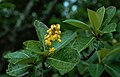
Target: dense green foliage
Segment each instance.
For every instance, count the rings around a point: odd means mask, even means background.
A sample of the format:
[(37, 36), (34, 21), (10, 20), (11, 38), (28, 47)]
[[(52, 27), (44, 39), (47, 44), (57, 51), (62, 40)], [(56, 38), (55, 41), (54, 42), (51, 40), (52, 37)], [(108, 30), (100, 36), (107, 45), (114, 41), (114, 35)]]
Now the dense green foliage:
[[(42, 77), (40, 76), (47, 77), (120, 77), (120, 43), (119, 45), (120, 39), (120, 4), (120, 0), (23, 0), (0, 0), (0, 53), (1, 51), (0, 58), (0, 77), (9, 77), (13, 76), (20, 77)], [(44, 42), (44, 36), (49, 28), (51, 24), (60, 24), (62, 33), (60, 36), (62, 41), (60, 43), (56, 41), (52, 42), (52, 47), (56, 48), (55, 49), (55, 53), (49, 55), (49, 48)]]
[[(65, 75), (64, 74), (69, 72), (75, 68), (76, 65), (81, 75), (88, 77), (89, 76), (96, 77), (100, 77), (101, 75), (104, 71), (108, 72), (112, 77), (119, 77), (120, 75), (120, 73), (119, 68), (120, 68), (119, 64), (119, 60), (117, 61), (116, 59), (120, 52), (120, 44), (118, 43), (112, 46), (110, 45), (108, 45), (107, 41), (102, 38), (105, 38), (104, 34), (109, 34), (115, 31), (116, 31), (116, 23), (110, 23), (110, 21), (113, 17), (116, 11), (116, 8), (112, 6), (109, 7), (105, 9), (104, 7), (99, 8), (96, 12), (92, 10), (88, 9), (87, 8), (90, 25), (78, 20), (70, 19), (69, 19), (62, 22), (67, 23), (71, 25), (71, 26), (75, 26), (76, 30), (75, 31), (69, 30), (68, 29), (62, 32), (61, 37), (61, 43), (56, 42), (53, 42), (53, 45), (55, 49), (55, 51), (53, 54), (49, 55), (49, 51), (46, 46), (45, 43), (44, 35), (48, 34), (46, 33), (48, 28), (46, 25), (41, 22), (40, 23), (37, 19), (34, 23), (35, 28), (39, 39), (39, 41), (33, 40), (26, 41), (23, 43), (25, 47), (22, 50), (6, 54), (4, 57), (8, 59), (9, 63), (7, 71), (7, 75), (8, 74), (12, 76), (27, 76), (29, 75), (33, 77), (39, 76), (43, 76), (43, 72), (45, 75), (46, 73), (42, 71), (56, 68), (54, 69), (58, 70), (61, 75)], [(30, 73), (32, 69), (33, 73)], [(36, 74), (38, 73), (39, 70), (40, 74)], [(86, 47), (88, 49), (85, 51)], [(89, 52), (85, 54), (85, 52)], [(39, 69), (35, 69), (38, 68), (39, 66)]]

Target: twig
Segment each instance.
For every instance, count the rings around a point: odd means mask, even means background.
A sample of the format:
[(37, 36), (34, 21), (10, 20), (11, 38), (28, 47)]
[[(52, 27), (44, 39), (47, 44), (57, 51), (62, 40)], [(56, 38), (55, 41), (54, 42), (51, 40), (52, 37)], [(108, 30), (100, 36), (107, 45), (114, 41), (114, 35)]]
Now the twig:
[(30, 0), (24, 11), (24, 13), (21, 13), (20, 17), (17, 21), (16, 26), (15, 24), (15, 29), (19, 28), (21, 25), (23, 21), (23, 19), (24, 21), (27, 15), (28, 15), (31, 9), (34, 4), (33, 0)]
[(55, 1), (50, 2), (46, 11), (42, 12), (45, 14), (43, 16), (42, 14), (42, 18), (41, 16), (40, 18), (41, 21), (45, 20), (50, 13), (57, 1), (58, 0), (53, 0)]

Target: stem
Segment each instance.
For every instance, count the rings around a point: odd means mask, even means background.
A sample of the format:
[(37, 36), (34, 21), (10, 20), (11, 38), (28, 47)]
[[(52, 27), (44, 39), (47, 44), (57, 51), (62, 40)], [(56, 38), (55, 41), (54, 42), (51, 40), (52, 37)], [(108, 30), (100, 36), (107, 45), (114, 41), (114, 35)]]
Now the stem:
[(25, 19), (29, 13), (34, 3), (32, 0), (30, 0), (24, 11), (24, 13), (22, 13), (21, 12), (20, 17), (17, 21), (16, 26), (15, 24), (15, 29), (20, 27), (22, 23)]
[(57, 2), (59, 0), (56, 0), (52, 1), (49, 3), (46, 11), (44, 11), (42, 17), (41, 16), (40, 20), (42, 20), (42, 21), (46, 19), (47, 17), (51, 12), (54, 6)]
[(49, 53), (49, 51), (46, 51), (42, 52), (35, 52), (38, 54), (47, 56)]

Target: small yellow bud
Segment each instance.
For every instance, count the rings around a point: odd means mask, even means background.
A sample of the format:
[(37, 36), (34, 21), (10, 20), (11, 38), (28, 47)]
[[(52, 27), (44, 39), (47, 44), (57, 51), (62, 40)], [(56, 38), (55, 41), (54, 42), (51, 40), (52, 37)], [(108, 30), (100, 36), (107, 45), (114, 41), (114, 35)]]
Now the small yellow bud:
[(44, 37), (46, 38), (45, 39), (49, 38), (49, 35), (48, 35)]
[(47, 34), (49, 31), (50, 30), (47, 30)]
[(51, 25), (51, 29), (54, 29), (54, 25)]
[(56, 29), (59, 30), (60, 28), (60, 24), (56, 24)]
[(48, 40), (45, 40), (45, 44), (50, 46), (51, 44), (52, 43)]
[(52, 31), (55, 27), (55, 25), (51, 25), (51, 26)]
[(49, 41), (52, 39), (48, 38), (46, 39)]
[[(61, 38), (60, 40), (61, 36), (60, 38), (61, 31), (60, 30), (60, 25), (58, 24), (54, 25), (54, 24), (50, 26), (52, 27), (48, 29), (47, 32), (49, 34), (45, 35), (45, 39), (44, 37), (45, 41), (45, 44), (51, 46), (53, 41), (58, 40), (56, 41), (61, 42)], [(52, 53), (54, 53), (54, 48), (51, 48), (50, 51)]]
[(57, 37), (57, 35), (55, 34), (51, 36), (51, 40), (54, 41)]
[(52, 31), (51, 29), (48, 29), (47, 32), (48, 33)]
[(49, 51), (50, 53), (54, 53), (55, 50), (54, 47), (50, 48)]
[(58, 31), (58, 34), (61, 34), (61, 31)]
[(58, 42), (61, 42), (61, 39), (57, 39)]
[(60, 35), (58, 35), (57, 38), (60, 39)]
[(56, 35), (58, 32), (59, 31), (55, 31)]
[(49, 32), (49, 35), (52, 35), (52, 32)]

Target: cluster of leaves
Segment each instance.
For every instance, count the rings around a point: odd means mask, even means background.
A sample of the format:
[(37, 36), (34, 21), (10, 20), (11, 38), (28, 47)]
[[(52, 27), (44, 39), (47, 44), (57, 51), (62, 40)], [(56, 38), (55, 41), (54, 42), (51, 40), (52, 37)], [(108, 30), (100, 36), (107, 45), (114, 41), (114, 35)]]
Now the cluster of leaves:
[(61, 75), (63, 75), (68, 72), (72, 70), (75, 66), (77, 67), (80, 74), (86, 77), (90, 76), (94, 77), (98, 77), (105, 71), (109, 73), (112, 77), (118, 77), (120, 76), (120, 72), (119, 67), (120, 69), (120, 65), (119, 57), (116, 57), (119, 55), (120, 51), (120, 45), (119, 43), (115, 45), (110, 45), (108, 41), (106, 41), (106, 37), (107, 39), (107, 40), (112, 38), (112, 32), (116, 31), (116, 23), (110, 23), (110, 22), (114, 15), (116, 11), (116, 7), (111, 6), (105, 9), (104, 7), (99, 8), (96, 12), (89, 9), (87, 9), (90, 23), (90, 25), (78, 20), (70, 19), (63, 21), (63, 22), (68, 24), (71, 25), (76, 28), (73, 32), (73, 30), (67, 30), (61, 33), (61, 41), (59, 44), (57, 41), (53, 42), (53, 46), (55, 49), (55, 53), (51, 55), (47, 55), (49, 51), (47, 49), (44, 41), (44, 36), (45, 34), (46, 36), (48, 27), (44, 24), (41, 22), (36, 20), (34, 23), (35, 28), (39, 39), (39, 41), (33, 40), (26, 41), (23, 43), (25, 48), (18, 51), (6, 54), (4, 57), (8, 59), (9, 63), (7, 71), (7, 75), (8, 74), (12, 76), (23, 76), (27, 75), (34, 77), (39, 76), (43, 76), (43, 70), (47, 70), (51, 68), (54, 68), (58, 70)]

